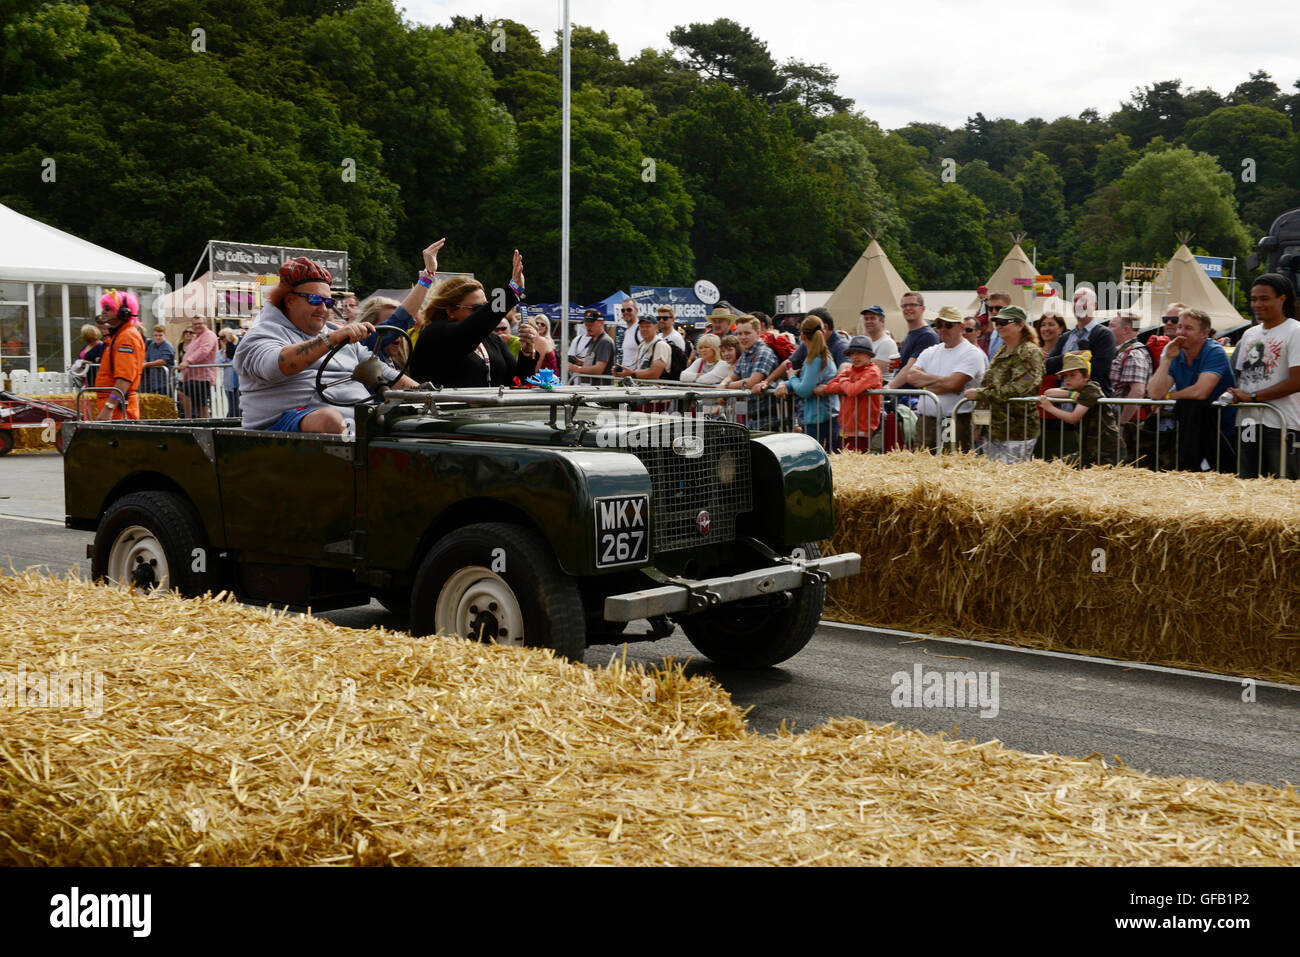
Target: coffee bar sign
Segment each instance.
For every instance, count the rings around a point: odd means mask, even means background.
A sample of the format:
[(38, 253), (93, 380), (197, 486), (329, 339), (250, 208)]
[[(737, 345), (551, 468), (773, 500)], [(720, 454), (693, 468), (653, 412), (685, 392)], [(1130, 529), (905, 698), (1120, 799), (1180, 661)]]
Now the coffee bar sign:
[(214, 241), (208, 243), (209, 270), (213, 275), (225, 277), (267, 275), (276, 273), (284, 262), (300, 256), (305, 256), (319, 263), (331, 272), (333, 278), (332, 287), (340, 289), (349, 289), (348, 256), (347, 251), (327, 250)]

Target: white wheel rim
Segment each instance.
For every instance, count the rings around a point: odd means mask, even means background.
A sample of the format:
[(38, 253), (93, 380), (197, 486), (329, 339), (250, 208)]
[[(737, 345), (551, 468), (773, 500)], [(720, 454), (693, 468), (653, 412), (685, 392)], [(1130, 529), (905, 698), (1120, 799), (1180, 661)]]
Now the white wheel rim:
[(523, 646), (525, 642), (522, 611), (511, 588), (500, 576), (483, 566), (468, 566), (457, 571), (448, 578), (439, 595), (435, 610), (435, 627), (437, 631), (482, 640), (493, 637), (491, 631), (495, 621), (495, 644)]
[(152, 532), (142, 526), (132, 525), (122, 530), (112, 544), (107, 562), (106, 575), (110, 582), (124, 588), (135, 586), (137, 566), (148, 566), (155, 582), (145, 590), (166, 591), (170, 586), (169, 568), (163, 547)]

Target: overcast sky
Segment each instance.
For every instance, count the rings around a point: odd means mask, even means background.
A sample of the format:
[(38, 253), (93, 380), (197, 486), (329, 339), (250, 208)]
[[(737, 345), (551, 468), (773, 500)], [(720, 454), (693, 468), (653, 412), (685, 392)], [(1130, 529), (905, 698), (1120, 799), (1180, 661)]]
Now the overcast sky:
[[(571, 1), (571, 22), (606, 31), (626, 60), (646, 47), (668, 48), (667, 34), (674, 26), (728, 17), (751, 29), (779, 62), (790, 58), (825, 64), (840, 77), (838, 92), (856, 100), (856, 108), (888, 129), (919, 121), (958, 126), (979, 110), (989, 117), (1052, 119), (1093, 107), (1105, 116), (1137, 87), (1177, 77), (1189, 85), (1227, 92), (1262, 68), (1288, 93), (1300, 74), (1300, 50), (1281, 4), (1275, 8), (1270, 29), (1262, 4), (1255, 15), (1217, 0), (1093, 0), (1089, 3), (928, 0), (883, 5), (843, 0), (758, 0), (746, 4), (713, 0), (654, 0), (650, 3)], [(547, 48), (559, 23), (559, 0), (396, 0), (410, 19), (427, 24), (447, 23), (453, 15), (511, 18), (531, 27)]]

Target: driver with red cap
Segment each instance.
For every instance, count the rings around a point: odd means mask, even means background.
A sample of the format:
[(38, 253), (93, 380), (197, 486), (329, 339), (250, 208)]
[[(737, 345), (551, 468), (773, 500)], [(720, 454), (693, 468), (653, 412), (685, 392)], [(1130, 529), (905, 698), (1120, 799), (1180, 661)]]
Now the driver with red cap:
[[(233, 363), (239, 379), (243, 428), (292, 432), (339, 433), (350, 432), (355, 410), (328, 404), (314, 388), (321, 361), (334, 346), (343, 347), (328, 363), (322, 383), (331, 397), (343, 403), (363, 400), (371, 394), (364, 385), (349, 378), (357, 366), (372, 354), (358, 343), (376, 331), (368, 321), (333, 325), (327, 322), (335, 303), (330, 294), (331, 272), (305, 256), (286, 261), (279, 271), (279, 284), (266, 295), (268, 300), (235, 352)], [(399, 388), (414, 388), (417, 384), (404, 375), (394, 383)], [(384, 375), (391, 385), (396, 370), (385, 367)]]

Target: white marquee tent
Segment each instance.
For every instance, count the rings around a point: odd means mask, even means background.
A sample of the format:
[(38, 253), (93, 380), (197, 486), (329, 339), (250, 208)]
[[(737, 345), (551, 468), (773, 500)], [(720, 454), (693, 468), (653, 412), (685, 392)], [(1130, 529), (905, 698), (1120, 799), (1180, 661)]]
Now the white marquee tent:
[(134, 291), (140, 298), (144, 310), (152, 300), (152, 288), (164, 280), (162, 272), (0, 205), (0, 344), (3, 348), (0, 369), (63, 372), (74, 354), (75, 330), (98, 314), (98, 297), (106, 287)]

